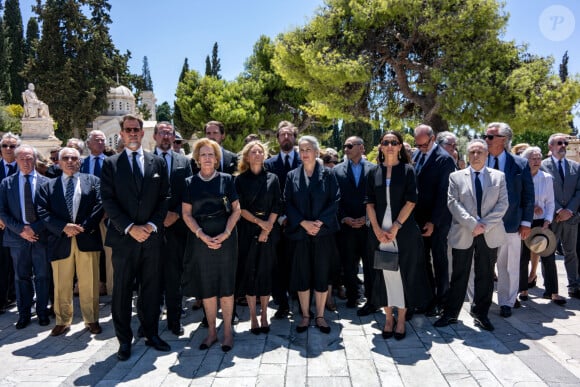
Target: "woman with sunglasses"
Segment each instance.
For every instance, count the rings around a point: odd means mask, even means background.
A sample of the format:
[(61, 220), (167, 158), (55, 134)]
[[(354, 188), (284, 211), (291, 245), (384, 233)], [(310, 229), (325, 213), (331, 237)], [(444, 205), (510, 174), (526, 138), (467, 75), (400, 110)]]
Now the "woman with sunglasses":
[[(403, 144), (403, 138), (398, 132), (387, 131), (381, 139), (379, 146), (379, 164), (368, 174), (366, 202), (367, 215), (373, 231), (369, 233), (369, 254), (375, 255), (375, 250), (398, 252), (399, 262), (397, 270), (374, 270), (373, 293), (373, 303), (378, 306), (384, 306), (386, 320), (382, 335), (386, 339), (394, 336), (395, 340), (402, 340), (406, 335), (405, 321), (408, 309), (425, 308), (431, 299), (422, 250), (423, 246), (420, 230), (413, 216), (413, 211), (417, 198), (417, 193), (414, 170)], [(393, 307), (398, 308), (397, 321), (393, 315)], [(368, 259), (373, 263), (373, 257)]]

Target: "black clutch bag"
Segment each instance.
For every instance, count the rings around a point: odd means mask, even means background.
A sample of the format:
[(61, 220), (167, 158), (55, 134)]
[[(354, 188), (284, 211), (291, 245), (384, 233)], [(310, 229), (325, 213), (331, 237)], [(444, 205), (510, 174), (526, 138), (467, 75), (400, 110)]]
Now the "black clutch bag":
[(374, 269), (393, 271), (397, 271), (399, 264), (399, 257), (398, 252), (386, 251), (376, 249), (374, 253)]

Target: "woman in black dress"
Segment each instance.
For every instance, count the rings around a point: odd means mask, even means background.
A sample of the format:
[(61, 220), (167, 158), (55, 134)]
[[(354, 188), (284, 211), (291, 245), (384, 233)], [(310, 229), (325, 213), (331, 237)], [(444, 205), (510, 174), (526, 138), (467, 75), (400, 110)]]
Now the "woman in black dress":
[[(251, 330), (252, 334), (268, 333), (270, 329), (268, 324), (267, 313), (267, 307), (272, 289), (272, 272), (274, 263), (276, 259), (276, 244), (279, 237), (279, 227), (276, 221), (280, 210), (280, 186), (276, 175), (265, 171), (264, 166), (264, 161), (267, 150), (264, 144), (258, 141), (252, 141), (243, 148), (242, 155), (238, 168), (241, 174), (236, 177), (235, 184), (239, 196), (242, 220), (239, 225), (238, 286), (239, 294), (245, 294), (250, 312)], [(261, 312), (261, 326), (257, 324), (256, 297), (260, 298)]]
[(186, 252), (184, 257), (183, 294), (203, 299), (203, 304), (208, 322), (208, 335), (199, 348), (205, 350), (217, 341), (216, 319), (217, 313), (217, 298), (219, 297), (223, 316), (224, 334), (222, 349), (225, 353), (233, 347), (232, 323), (237, 257), (237, 239), (236, 224), (240, 216), (240, 206), (233, 179), (229, 174), (220, 173), (215, 169), (220, 165), (221, 149), (217, 143), (209, 139), (201, 139), (194, 145), (193, 156), (200, 168), (200, 172), (186, 179), (182, 208), (183, 218), (189, 229)]
[[(407, 309), (424, 308), (431, 299), (425, 267), (421, 234), (413, 215), (413, 211), (417, 198), (417, 193), (414, 168), (409, 163), (410, 159), (403, 145), (403, 138), (398, 132), (388, 131), (383, 136), (379, 145), (379, 164), (369, 174), (367, 184), (367, 215), (373, 232), (369, 232), (369, 254), (374, 255), (375, 250), (398, 252), (399, 266), (396, 271), (384, 270), (374, 270), (373, 299), (377, 306), (384, 306), (386, 321), (382, 334), (385, 339), (394, 336), (398, 341), (406, 336), (405, 324)], [(393, 306), (398, 308), (397, 322), (393, 316)]]
[(303, 136), (298, 141), (300, 156), (304, 164), (288, 173), (284, 193), (287, 217), (286, 234), (292, 242), (290, 284), (290, 290), (297, 291), (302, 313), (302, 322), (295, 327), (298, 333), (305, 332), (309, 326), (311, 317), (309, 314), (310, 290), (314, 289), (316, 308), (315, 325), (324, 333), (329, 333), (330, 329), (324, 317), (325, 304), (329, 285), (331, 265), (334, 260), (333, 255), (336, 254), (335, 234), (339, 229), (337, 214), (340, 195), (337, 180), (333, 173), (318, 162), (319, 146), (317, 139), (311, 136)]

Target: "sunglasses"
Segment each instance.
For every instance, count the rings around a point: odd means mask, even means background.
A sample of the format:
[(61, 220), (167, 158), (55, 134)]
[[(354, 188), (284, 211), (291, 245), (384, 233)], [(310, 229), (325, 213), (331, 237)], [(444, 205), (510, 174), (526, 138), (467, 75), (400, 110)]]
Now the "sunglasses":
[(388, 145), (394, 146), (398, 146), (400, 144), (399, 142), (395, 140), (390, 140), (392, 141), (384, 140), (386, 141), (382, 141), (381, 144), (383, 146), (390, 146)]
[(18, 146), (11, 144), (2, 144), (2, 146), (1, 144), (2, 148), (7, 148), (14, 149)]
[(323, 161), (328, 164), (332, 164), (337, 165), (339, 163), (338, 160), (330, 160), (326, 161)]
[(137, 133), (141, 131), (142, 129), (138, 127), (136, 128), (123, 128), (123, 131), (126, 133)]
[[(561, 145), (568, 146), (569, 144), (569, 142), (567, 141), (558, 141), (554, 143), (558, 145), (559, 146), (563, 146)], [(2, 145), (3, 147), (5, 146), (3, 145)]]
[(76, 156), (62, 156), (61, 159), (62, 160), (66, 162), (67, 161), (77, 161), (79, 158)]
[(358, 144), (346, 143), (348, 144), (344, 144), (343, 148), (346, 148), (351, 149), (355, 146), (360, 145), (362, 144), (356, 143)]
[(491, 141), (496, 137), (498, 137), (503, 138), (507, 136), (501, 135), (483, 135), (482, 137), (485, 141), (486, 139)]

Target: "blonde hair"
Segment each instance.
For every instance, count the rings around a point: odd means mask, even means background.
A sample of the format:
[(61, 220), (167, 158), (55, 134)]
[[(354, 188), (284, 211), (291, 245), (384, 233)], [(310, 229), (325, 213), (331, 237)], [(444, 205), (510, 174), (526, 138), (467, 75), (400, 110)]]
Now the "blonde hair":
[(238, 170), (240, 174), (250, 169), (249, 160), (249, 154), (252, 148), (257, 145), (263, 150), (264, 154), (264, 160), (268, 153), (268, 149), (267, 145), (263, 143), (258, 140), (254, 140), (245, 145), (241, 152), (242, 156), (238, 163)]
[(216, 159), (216, 164), (213, 166), (217, 169), (220, 164), (222, 155), (221, 154), (221, 150), (220, 145), (216, 142), (210, 139), (206, 138), (202, 138), (197, 141), (194, 146), (193, 151), (193, 158), (198, 166), (200, 168), (199, 156), (201, 148), (205, 146), (211, 147), (213, 149)]

